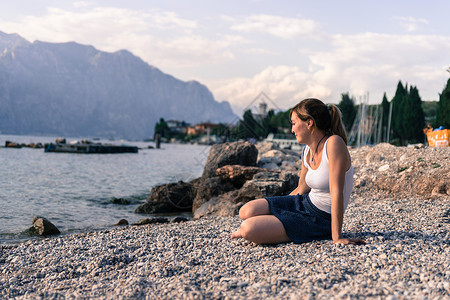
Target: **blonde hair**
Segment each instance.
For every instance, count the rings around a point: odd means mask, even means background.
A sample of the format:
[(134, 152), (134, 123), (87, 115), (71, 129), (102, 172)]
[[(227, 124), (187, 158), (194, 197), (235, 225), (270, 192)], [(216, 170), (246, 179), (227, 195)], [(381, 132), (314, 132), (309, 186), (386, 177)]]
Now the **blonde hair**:
[(342, 122), (341, 113), (339, 109), (336, 105), (331, 104), (325, 105), (321, 100), (314, 98), (308, 98), (303, 100), (293, 107), (290, 111), (290, 119), (294, 111), (301, 120), (306, 121), (309, 119), (313, 120), (314, 124), (318, 129), (323, 130), (326, 134), (331, 135), (339, 135), (343, 139), (346, 144), (348, 144), (348, 140), (347, 135)]

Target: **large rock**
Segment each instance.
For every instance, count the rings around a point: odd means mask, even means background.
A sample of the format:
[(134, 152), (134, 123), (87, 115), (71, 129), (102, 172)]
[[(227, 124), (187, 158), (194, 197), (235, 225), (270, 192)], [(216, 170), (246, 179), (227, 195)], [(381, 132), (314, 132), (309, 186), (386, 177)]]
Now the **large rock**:
[(207, 178), (216, 176), (216, 170), (221, 167), (227, 165), (232, 165), (255, 166), (257, 161), (258, 152), (256, 148), (252, 143), (248, 142), (231, 142), (229, 143), (218, 144), (211, 146), (209, 154), (204, 169), (203, 173), (202, 178)]
[(194, 219), (196, 219), (209, 215), (232, 216), (238, 213), (240, 207), (250, 200), (272, 196), (289, 194), (297, 185), (299, 177), (295, 173), (275, 171), (259, 172), (253, 176), (253, 179), (246, 182), (241, 189), (232, 191), (213, 197), (202, 204), (199, 208), (194, 211)]
[(136, 208), (135, 213), (162, 213), (183, 212), (192, 210), (192, 206), (196, 193), (196, 181), (191, 181), (189, 184), (182, 181), (179, 182), (160, 185), (153, 188), (149, 197), (146, 203)]
[(47, 219), (43, 217), (39, 216), (35, 216), (32, 221), (33, 227), (31, 227), (28, 231), (28, 233), (35, 235), (45, 236), (52, 235), (60, 234), (60, 232), (58, 228)]
[(268, 196), (272, 196), (281, 195), (285, 190), (285, 184), (279, 177), (279, 173), (271, 172), (266, 172), (257, 174), (256, 178), (246, 182), (240, 190), (238, 195), (237, 202), (247, 202), (253, 199), (259, 198), (263, 198)]
[(251, 180), (256, 173), (267, 171), (269, 170), (251, 166), (231, 165), (226, 165), (216, 170), (216, 175), (218, 176), (207, 178), (202, 178), (198, 183), (196, 196), (193, 202), (193, 213), (204, 203), (208, 201), (212, 198), (241, 188), (247, 180)]
[(296, 163), (300, 161), (301, 155), (291, 150), (282, 150), (272, 149), (262, 153), (258, 153), (258, 160), (257, 164), (259, 168), (260, 167), (275, 170), (288, 170), (293, 171), (298, 170)]
[(216, 196), (210, 199), (206, 202), (202, 204), (199, 208), (194, 211), (193, 219), (198, 219), (202, 217), (210, 215), (221, 216), (233, 216), (239, 213), (239, 209), (244, 203), (241, 202), (237, 203), (234, 202), (238, 194), (239, 190), (234, 190), (227, 193)]
[(262, 172), (255, 175), (252, 180), (246, 182), (243, 187), (239, 191), (237, 198), (233, 201), (238, 202), (247, 202), (251, 200), (259, 198), (263, 198), (271, 196), (277, 196), (289, 194), (296, 187), (298, 183), (299, 177), (295, 173), (283, 172)]
[(256, 144), (256, 147), (258, 151), (258, 161), (261, 157), (261, 155), (271, 150), (279, 150), (280, 148), (278, 145), (272, 142), (262, 142)]
[(237, 188), (229, 181), (227, 181), (218, 176), (207, 178), (203, 178), (198, 181), (195, 187), (196, 193), (192, 206), (192, 210), (193, 212), (199, 208), (202, 204), (209, 200), (213, 197), (231, 191)]
[(241, 188), (246, 181), (252, 179), (255, 174), (262, 172), (267, 172), (268, 169), (250, 166), (232, 165), (226, 165), (216, 170), (216, 175), (226, 181), (233, 183), (237, 188)]

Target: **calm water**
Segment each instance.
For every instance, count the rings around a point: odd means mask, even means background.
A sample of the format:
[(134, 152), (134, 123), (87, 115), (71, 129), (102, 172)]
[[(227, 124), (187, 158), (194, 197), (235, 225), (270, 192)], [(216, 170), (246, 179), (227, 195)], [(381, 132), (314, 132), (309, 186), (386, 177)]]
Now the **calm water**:
[[(89, 154), (45, 153), (43, 149), (20, 148), (22, 149), (0, 148), (0, 243), (14, 242), (28, 238), (20, 233), (31, 226), (32, 219), (36, 215), (44, 216), (57, 226), (63, 233), (70, 233), (104, 228), (116, 223), (120, 219), (125, 217), (131, 224), (146, 216), (134, 214), (134, 209), (140, 204), (144, 203), (152, 188), (156, 185), (181, 180), (188, 181), (200, 176), (209, 150), (208, 146), (196, 145), (162, 144), (160, 149), (148, 149), (153, 143), (121, 141), (100, 141), (106, 143), (134, 145), (144, 149), (140, 149), (138, 154)], [(6, 140), (22, 143), (39, 142), (46, 143), (54, 141), (55, 137), (41, 137), (0, 135), (0, 146), (4, 146)], [(111, 200), (115, 198), (126, 198), (131, 204), (127, 205), (113, 204)]]

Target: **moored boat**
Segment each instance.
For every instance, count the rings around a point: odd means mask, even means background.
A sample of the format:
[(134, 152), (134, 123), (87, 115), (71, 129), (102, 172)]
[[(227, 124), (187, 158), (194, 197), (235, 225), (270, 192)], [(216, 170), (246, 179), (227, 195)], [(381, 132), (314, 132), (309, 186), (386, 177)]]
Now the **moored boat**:
[(45, 152), (61, 152), (68, 153), (91, 154), (97, 154), (120, 153), (138, 153), (138, 149), (136, 146), (122, 145), (118, 145), (95, 143), (88, 142), (74, 143), (68, 143), (70, 144), (62, 143), (58, 143), (57, 142), (48, 144), (45, 148)]

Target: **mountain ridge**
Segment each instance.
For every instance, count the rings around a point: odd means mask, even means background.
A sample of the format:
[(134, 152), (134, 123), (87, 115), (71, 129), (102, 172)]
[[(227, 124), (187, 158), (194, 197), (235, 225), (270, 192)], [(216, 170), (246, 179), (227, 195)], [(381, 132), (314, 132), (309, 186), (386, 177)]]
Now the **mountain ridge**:
[(217, 102), (206, 86), (196, 81), (182, 81), (150, 65), (127, 50), (121, 50), (111, 53), (98, 50), (93, 46), (79, 44), (75, 42), (53, 43), (39, 41), (29, 42), (16, 34), (5, 34), (0, 31), (0, 132), (15, 134), (47, 134), (71, 136), (91, 136), (139, 139), (152, 137), (155, 125), (160, 118), (181, 120), (191, 123), (210, 121), (228, 123), (236, 118), (228, 102)]

